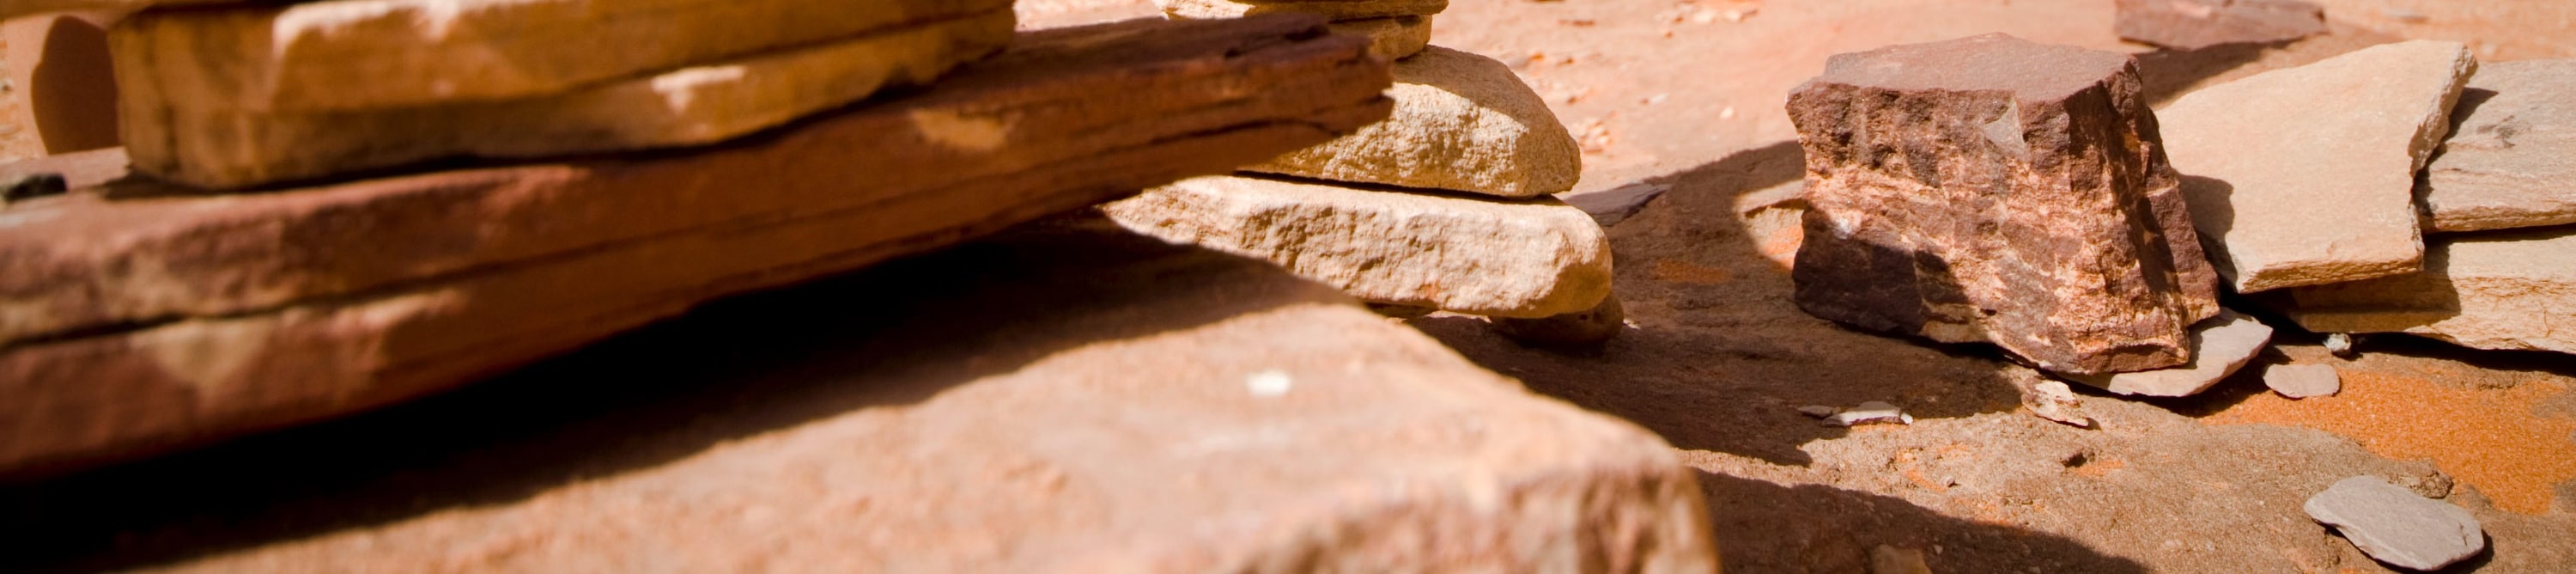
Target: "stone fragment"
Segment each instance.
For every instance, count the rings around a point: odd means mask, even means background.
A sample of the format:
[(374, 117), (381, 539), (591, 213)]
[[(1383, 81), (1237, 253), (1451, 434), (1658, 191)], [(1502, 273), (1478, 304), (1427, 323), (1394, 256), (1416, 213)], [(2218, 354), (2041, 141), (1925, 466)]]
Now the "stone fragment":
[(1360, 35), (1371, 39), (1370, 54), (1391, 60), (1405, 58), (1423, 51), (1428, 45), (1433, 30), (1433, 19), (1429, 16), (1406, 16), (1337, 22), (1328, 25), (1337, 33)]
[[(1361, 572), (1715, 572), (1711, 523), (1694, 473), (1663, 440), (1635, 425), (1534, 394), (1411, 329), (1369, 315), (1344, 296), (1256, 261), (1122, 234), (1017, 234), (804, 287), (715, 304), (688, 317), (465, 391), (471, 395), (354, 420), (359, 432), (305, 433), (178, 463), (194, 465), (129, 483), (68, 480), (6, 526), (73, 523), (154, 534), (125, 537), (95, 530), (26, 532), (0, 560), (0, 570), (29, 559), (31, 537), (82, 548), (113, 538), (117, 551), (171, 558), (155, 567), (184, 572), (367, 571), (393, 564), (492, 572), (1259, 572), (1277, 569)], [(394, 450), (365, 428), (471, 421), (471, 432), (412, 433)], [(274, 476), (248, 494), (203, 484), (200, 474)], [(130, 488), (169, 495), (173, 505), (102, 504)]]
[[(2095, 420), (2084, 414), (2080, 398), (2062, 381), (2039, 379), (2017, 382), (2028, 386), (2022, 389), (2021, 400), (2023, 407), (2034, 415), (2047, 420), (2080, 428), (2093, 428), (2096, 424)], [(2024, 375), (2031, 379), (2037, 379), (2036, 375)]]
[(2267, 347), (2274, 330), (2252, 318), (2228, 312), (2195, 327), (2191, 337), (2193, 361), (2180, 367), (2127, 373), (2087, 375), (2079, 374), (2060, 374), (2065, 379), (2105, 389), (2118, 394), (2169, 397), (2191, 396), (2206, 390), (2239, 370)]
[(2349, 333), (2404, 332), (2480, 349), (2551, 351), (2576, 354), (2576, 329), (2569, 328), (2568, 317), (2576, 317), (2576, 229), (2566, 227), (2458, 236), (2436, 236), (2431, 242), (2424, 272), (2366, 281), (2294, 289), (2268, 300), (2310, 331)]
[(262, 112), (197, 107), (167, 86), (135, 83), (128, 88), (125, 140), (136, 170), (174, 181), (207, 188), (239, 188), (332, 176), (453, 157), (530, 158), (714, 143), (843, 106), (889, 87), (922, 85), (962, 64), (997, 52), (1012, 36), (1014, 15), (1008, 9), (974, 17), (595, 85), (568, 92), (514, 99), (362, 110)]
[(1406, 16), (1425, 16), (1437, 14), (1445, 10), (1450, 0), (1154, 0), (1169, 17), (1185, 19), (1215, 19), (1244, 17), (1248, 15), (1285, 12), (1318, 14), (1337, 21)]
[(1802, 406), (1797, 409), (1800, 413), (1813, 418), (1821, 418), (1830, 417), (1841, 412), (1841, 409), (1835, 407), (1818, 405)]
[(1524, 345), (1553, 348), (1578, 348), (1597, 347), (1619, 335), (1626, 327), (1624, 310), (1616, 294), (1603, 298), (1600, 304), (1591, 310), (1534, 319), (1499, 317), (1487, 318), (1497, 333)]
[(2323, 345), (2333, 356), (2351, 358), (2358, 355), (2355, 346), (2355, 336), (2347, 333), (2328, 333)]
[(2117, 0), (2114, 29), (2122, 39), (2180, 50), (2195, 50), (2224, 44), (2285, 42), (2328, 32), (2323, 8), (2315, 3), (2297, 0)]
[(1395, 64), (1396, 86), (1389, 94), (1396, 102), (1396, 110), (1390, 119), (1326, 144), (1289, 154), (1244, 170), (1336, 181), (1436, 189), (1513, 198), (1525, 198), (1571, 191), (1581, 173), (1581, 152), (1574, 139), (1540, 97), (1504, 64), (1485, 57), (1434, 46)]
[(2287, 398), (2298, 399), (2332, 396), (2340, 391), (2340, 374), (2333, 366), (2320, 364), (2276, 365), (2267, 369), (2264, 375), (2264, 383), (2270, 389)]
[(1434, 307), (1456, 313), (1530, 319), (1590, 311), (1609, 296), (1612, 276), (1611, 253), (1605, 232), (1582, 211), (1550, 199), (1507, 201), (1435, 196), (1243, 177), (1206, 177), (1147, 191), (1138, 197), (1105, 205), (1101, 209), (1125, 228), (1147, 235), (1271, 261), (1301, 276), (1332, 285), (1368, 302)]
[(1639, 183), (1596, 192), (1570, 195), (1559, 198), (1570, 204), (1582, 209), (1605, 229), (1612, 227), (1639, 212), (1651, 201), (1669, 191), (1671, 186), (1667, 184)]
[(1825, 422), (1833, 426), (1847, 427), (1871, 423), (1890, 423), (1910, 425), (1915, 420), (1900, 408), (1885, 402), (1869, 401), (1827, 417)]
[[(756, 54), (1010, 11), (1009, 0), (890, 0), (844, 3), (797, 0), (668, 0), (604, 3), (581, 0), (323, 0), (209, 10), (148, 11), (120, 23), (110, 32), (119, 84), (152, 86), (156, 99), (176, 108), (198, 111), (276, 112), (327, 110), (369, 110), (483, 100), (506, 100), (560, 94), (597, 83), (744, 58)], [(576, 33), (531, 33), (541, 30), (580, 30)]]
[(2394, 566), (2416, 570), (2436, 570), (2475, 556), (2486, 549), (2485, 535), (2477, 519), (2466, 510), (2454, 505), (2429, 499), (2373, 476), (2358, 476), (2342, 480), (2307, 500), (2302, 508), (2314, 519), (2330, 526), (2375, 560)]
[(2188, 326), (2217, 312), (2215, 281), (2188, 221), (2175, 173), (2165, 164), (2153, 115), (2145, 105), (2134, 61), (2126, 55), (2033, 43), (1998, 34), (1927, 44), (1897, 46), (1832, 58), (1824, 74), (1799, 87), (1787, 103), (1806, 157), (1804, 236), (1793, 271), (1797, 303), (1811, 314), (1862, 329), (1956, 342), (1992, 342), (2053, 372), (2087, 374), (2165, 368), (2188, 361)]
[(2448, 42), (2414, 41), (2367, 48), (2301, 67), (2269, 72), (2189, 93), (2158, 113), (2173, 165), (2183, 173), (2189, 207), (2212, 260), (2239, 292), (2249, 293), (2296, 286), (2344, 282), (2413, 272), (2420, 269), (2423, 247), (2412, 191), (2416, 174), (2448, 129), (2450, 110), (2477, 64), (2462, 44)]
[[(1210, 173), (1322, 141), (1385, 116), (1386, 70), (1358, 38), (1324, 36), (1313, 17), (1282, 16), (1207, 22), (1142, 21), (1028, 33), (1013, 53), (918, 94), (825, 118), (741, 145), (686, 154), (474, 169), (258, 194), (206, 196), (145, 182), (116, 185), (117, 200), (85, 191), (0, 212), (0, 397), (0, 476), (65, 470), (372, 408), (439, 390), (689, 309), (711, 297), (776, 286), (936, 248), (1022, 222), (1124, 196), (1139, 188)], [(967, 135), (1003, 130), (1007, 138), (975, 140)]]
[(1758, 253), (1785, 269), (1794, 269), (1797, 253), (1802, 249), (1804, 236), (1803, 221), (1809, 207), (1803, 196), (1804, 180), (1798, 179), (1776, 186), (1746, 193), (1737, 198), (1736, 210), (1746, 232)]
[(2567, 96), (2576, 92), (2576, 59), (2501, 62), (2483, 65), (2470, 80), (2452, 116), (2451, 135), (2430, 160), (2416, 191), (2430, 221), (2428, 230), (2440, 232), (2474, 231), (2576, 224), (2576, 100)]

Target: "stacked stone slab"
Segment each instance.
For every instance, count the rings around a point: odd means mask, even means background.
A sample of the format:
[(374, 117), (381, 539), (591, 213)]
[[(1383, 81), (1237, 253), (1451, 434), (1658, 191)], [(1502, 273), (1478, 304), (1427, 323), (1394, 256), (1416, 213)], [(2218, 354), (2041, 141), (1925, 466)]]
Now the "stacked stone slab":
[(1301, 1), (1164, 0), (1161, 7), (1173, 18), (1222, 18), (1271, 12), (1307, 12), (1334, 18), (1336, 29), (1369, 36), (1378, 54), (1394, 59), (1393, 117), (1335, 141), (1243, 167), (1241, 176), (1198, 179), (1148, 191), (1139, 197), (1103, 207), (1120, 224), (1148, 235), (1264, 258), (1387, 309), (1451, 311), (1494, 318), (1506, 333), (1533, 344), (1590, 344), (1614, 336), (1623, 319), (1610, 295), (1611, 260), (1605, 232), (1586, 213), (1547, 196), (1571, 190), (1581, 172), (1579, 147), (1540, 97), (1500, 61), (1427, 45), (1429, 19), (1446, 6), (1444, 1), (1363, 0)]

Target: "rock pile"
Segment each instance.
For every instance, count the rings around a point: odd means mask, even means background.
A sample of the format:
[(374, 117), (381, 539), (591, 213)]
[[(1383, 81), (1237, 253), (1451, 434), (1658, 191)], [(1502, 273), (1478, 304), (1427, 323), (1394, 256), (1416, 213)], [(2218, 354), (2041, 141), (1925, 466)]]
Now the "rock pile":
[(1558, 345), (1595, 344), (1616, 334), (1624, 319), (1611, 295), (1611, 256), (1605, 232), (1586, 212), (1546, 196), (1571, 190), (1582, 172), (1579, 146), (1538, 95), (1500, 61), (1427, 45), (1429, 20), (1446, 3), (1390, 0), (1282, 2), (1215, 0), (1164, 0), (1160, 5), (1173, 18), (1204, 18), (1268, 12), (1310, 12), (1334, 18), (1339, 29), (1371, 35), (1379, 53), (1394, 58), (1393, 116), (1343, 138), (1241, 168), (1244, 174), (1187, 181), (1102, 207), (1117, 223), (1140, 233), (1273, 261), (1291, 270), (1393, 311), (1447, 311), (1492, 317), (1502, 332), (1528, 343)]

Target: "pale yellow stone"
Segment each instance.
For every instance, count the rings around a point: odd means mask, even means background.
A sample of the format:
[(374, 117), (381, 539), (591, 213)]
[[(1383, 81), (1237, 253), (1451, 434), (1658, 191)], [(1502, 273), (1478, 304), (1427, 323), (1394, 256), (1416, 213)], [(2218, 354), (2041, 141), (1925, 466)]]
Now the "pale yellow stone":
[(1395, 63), (1394, 114), (1387, 120), (1326, 144), (1293, 153), (1244, 170), (1336, 181), (1446, 190), (1523, 199), (1570, 191), (1581, 176), (1581, 151), (1576, 141), (1539, 96), (1503, 63), (1485, 57), (1435, 46)]
[(1332, 23), (1328, 26), (1337, 33), (1365, 36), (1371, 40), (1370, 54), (1391, 60), (1409, 57), (1422, 51), (1427, 47), (1432, 33), (1432, 16), (1407, 16), (1405, 17), (1381, 18)]
[(501, 100), (562, 93), (587, 85), (818, 43), (912, 28), (928, 23), (1009, 10), (1009, 0), (876, 0), (857, 2), (790, 0), (327, 0), (289, 4), (139, 13), (111, 33), (121, 83), (152, 83), (176, 105), (201, 110), (350, 110), (424, 105), (464, 100)]
[(2356, 333), (2404, 332), (2480, 349), (2549, 351), (2576, 354), (2576, 229), (2558, 228), (2433, 238), (2421, 273), (2365, 281), (2287, 290), (2288, 314), (2306, 329), (2317, 332)]
[(1449, 0), (1155, 0), (1168, 16), (1178, 19), (1209, 19), (1232, 18), (1271, 13), (1308, 13), (1321, 15), (1334, 20), (1351, 20), (1399, 16), (1430, 15), (1442, 12), (1449, 5)]
[(150, 84), (128, 84), (124, 101), (124, 136), (135, 170), (191, 185), (213, 188), (235, 188), (322, 177), (457, 156), (532, 157), (706, 144), (765, 129), (870, 96), (889, 86), (924, 84), (958, 65), (998, 51), (1013, 35), (1014, 16), (1006, 9), (974, 17), (603, 84), (565, 94), (511, 100), (357, 111), (267, 113), (200, 109), (169, 101), (173, 95)]

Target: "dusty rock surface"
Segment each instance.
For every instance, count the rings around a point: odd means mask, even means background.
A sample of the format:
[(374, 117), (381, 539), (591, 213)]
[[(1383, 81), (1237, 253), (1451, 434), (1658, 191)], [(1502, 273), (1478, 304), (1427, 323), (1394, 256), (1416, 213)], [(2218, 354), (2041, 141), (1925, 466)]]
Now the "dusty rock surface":
[(1535, 92), (1501, 63), (1489, 58), (1434, 46), (1395, 64), (1396, 87), (1388, 93), (1397, 106), (1390, 119), (1340, 139), (1244, 168), (1251, 171), (1328, 180), (1444, 190), (1512, 198), (1527, 198), (1570, 191), (1581, 176), (1581, 154), (1574, 140)]
[(1017, 51), (913, 96), (823, 119), (766, 139), (695, 154), (463, 170), (252, 195), (207, 197), (131, 181), (13, 205), (0, 212), (1, 390), (0, 421), (12, 429), (0, 446), (0, 476), (87, 465), (360, 410), (435, 391), (675, 314), (711, 297), (775, 286), (943, 246), (1029, 220), (1132, 194), (1139, 188), (1211, 173), (1319, 142), (1385, 116), (1386, 70), (1360, 39), (1326, 35), (1313, 17), (1283, 16), (1218, 22), (1144, 22), (1032, 33)]
[(1127, 229), (1160, 238), (1271, 261), (1298, 275), (1317, 280), (1374, 303), (1429, 307), (1458, 313), (1532, 319), (1589, 311), (1611, 293), (1612, 259), (1606, 233), (1583, 211), (1551, 199), (1509, 201), (1432, 195), (1242, 177), (1209, 177), (1188, 180), (1103, 206), (1101, 210)]
[(2474, 516), (2456, 506), (2432, 500), (2373, 476), (2360, 476), (2343, 480), (2304, 502), (2303, 509), (2315, 519), (2330, 526), (2378, 561), (2414, 570), (2437, 570), (2469, 558), (2486, 549), (2485, 536)]
[(2454, 232), (2549, 226), (2576, 223), (2576, 100), (2566, 96), (2576, 92), (2576, 59), (2559, 59), (2485, 63), (2470, 80), (2453, 115), (2451, 134), (2429, 163), (2416, 192), (2430, 220), (2429, 231)]
[(2482, 349), (2551, 351), (2576, 354), (2576, 326), (2567, 322), (2576, 312), (2576, 229), (2548, 229), (2433, 238), (2422, 273), (2358, 282), (2293, 289), (2275, 300), (2282, 309), (2310, 331), (2356, 333), (2406, 332)]
[(2179, 367), (2137, 372), (2096, 375), (2059, 375), (2065, 378), (2122, 395), (2169, 397), (2191, 396), (2206, 391), (2242, 368), (2268, 347), (2275, 330), (2255, 319), (2230, 312), (2224, 312), (2195, 327), (2190, 336), (2191, 362)]
[(1355, 34), (1368, 37), (1371, 41), (1370, 52), (1374, 55), (1392, 60), (1408, 57), (1423, 51), (1428, 45), (1433, 28), (1433, 18), (1429, 16), (1406, 16), (1337, 22), (1328, 25), (1337, 33)]
[(96, 553), (61, 566), (209, 572), (396, 569), (519, 572), (613, 571), (1156, 572), (1253, 571), (1712, 571), (1717, 563), (1696, 478), (1665, 443), (1636, 426), (1535, 395), (1411, 330), (1370, 314), (1342, 295), (1259, 262), (1132, 236), (1065, 233), (1018, 236), (790, 290), (719, 304), (678, 321), (420, 404), (183, 458), (41, 484), (0, 487), (0, 525), (15, 548), (0, 560), (10, 570)]
[(1431, 15), (1443, 12), (1449, 5), (1449, 0), (1157, 0), (1163, 11), (1173, 17), (1194, 19), (1231, 18), (1260, 14), (1289, 12), (1319, 14), (1334, 20), (1354, 20), (1386, 17)]
[(1951, 342), (1992, 342), (2058, 373), (2091, 374), (2159, 369), (2187, 363), (2189, 326), (2217, 313), (2215, 277), (2202, 256), (2171, 167), (2166, 165), (2131, 57), (2122, 54), (2037, 44), (2001, 34), (1934, 43), (1905, 45), (1834, 57), (1823, 73), (1791, 94), (1787, 108), (1799, 127), (1806, 166), (1804, 241), (1796, 259), (1797, 302), (1810, 313), (1864, 329)]
[(2182, 50), (2201, 49), (2224, 44), (2285, 42), (2328, 32), (2328, 27), (2322, 6), (2301, 0), (2118, 0), (2115, 28), (2122, 39)]
[(2412, 191), (2416, 174), (2449, 130), (2451, 110), (2477, 64), (2465, 46), (2454, 42), (2416, 41), (2368, 48), (2305, 66), (2272, 72), (2192, 92), (2158, 112), (2173, 165), (2185, 175), (2184, 189), (2197, 227), (2210, 246), (2210, 258), (2240, 293), (2368, 279), (2414, 272), (2422, 266), (2423, 246)]

